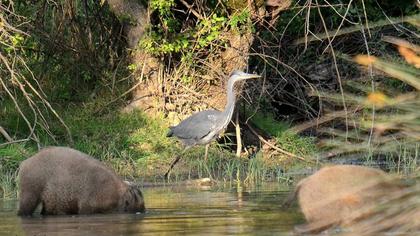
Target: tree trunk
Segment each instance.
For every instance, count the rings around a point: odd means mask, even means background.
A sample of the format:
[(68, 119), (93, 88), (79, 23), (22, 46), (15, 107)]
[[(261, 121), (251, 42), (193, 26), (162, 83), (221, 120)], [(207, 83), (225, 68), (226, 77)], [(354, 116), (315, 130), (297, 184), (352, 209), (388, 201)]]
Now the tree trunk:
[(131, 103), (123, 109), (124, 112), (128, 112), (136, 108), (146, 111), (157, 107), (162, 106), (161, 97), (159, 93), (160, 89), (159, 90), (158, 72), (161, 67), (162, 69), (162, 63), (157, 58), (138, 48), (139, 41), (146, 31), (146, 27), (150, 24), (150, 18), (147, 7), (137, 0), (108, 0), (108, 4), (113, 12), (124, 24), (124, 34), (126, 35), (128, 47), (131, 51), (131, 57), (132, 63), (136, 65), (136, 71), (135, 71), (137, 82), (134, 84), (140, 83), (137, 88), (133, 91)]
[(147, 11), (147, 7), (142, 4), (137, 0), (108, 0), (108, 3), (111, 10), (121, 21), (124, 21), (124, 29), (127, 40), (128, 45), (130, 49), (135, 49), (137, 45), (139, 40), (144, 33), (147, 25), (149, 24), (149, 16)]
[[(177, 68), (166, 68), (162, 61), (142, 50), (137, 47), (139, 41), (150, 21), (147, 8), (136, 0), (108, 0), (111, 10), (121, 19), (129, 19), (125, 26), (125, 32), (129, 48), (132, 49), (132, 60), (137, 69), (138, 85), (132, 94), (132, 101), (123, 111), (128, 112), (137, 108), (153, 114), (159, 111), (163, 111), (172, 118), (172, 122), (176, 123), (195, 111), (209, 108), (223, 109), (226, 101), (225, 85), (229, 74), (235, 70), (245, 70), (248, 65), (248, 53), (254, 40), (251, 30), (246, 31), (230, 30), (221, 33), (220, 37), (228, 43), (226, 48), (214, 51), (210, 55), (199, 59), (204, 61), (205, 68), (201, 70), (201, 77), (206, 77), (210, 81), (221, 81), (216, 83), (209, 83), (203, 86), (196, 86), (184, 85), (178, 81), (174, 81), (178, 75), (170, 73), (177, 70), (184, 70)], [(230, 12), (241, 11), (246, 8), (250, 10), (253, 21), (264, 22), (262, 18), (269, 16), (273, 9), (286, 8), (290, 5), (290, 0), (270, 0), (266, 3), (262, 0), (229, 0), (226, 5)], [(184, 90), (189, 95), (205, 95), (200, 97), (186, 99), (180, 95), (185, 95)], [(169, 97), (171, 92), (176, 93), (173, 97)], [(189, 7), (197, 6), (197, 2)], [(236, 88), (240, 91), (241, 85)], [(193, 77), (197, 73), (191, 73)]]

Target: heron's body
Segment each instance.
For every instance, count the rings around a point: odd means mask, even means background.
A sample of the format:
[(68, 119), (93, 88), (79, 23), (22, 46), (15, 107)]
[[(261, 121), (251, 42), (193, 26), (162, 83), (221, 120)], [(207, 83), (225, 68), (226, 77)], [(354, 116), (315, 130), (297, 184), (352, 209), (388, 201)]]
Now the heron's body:
[(206, 110), (196, 113), (184, 120), (176, 126), (170, 127), (170, 130), (167, 135), (169, 137), (174, 136), (178, 138), (184, 145), (187, 148), (197, 145), (204, 145), (209, 143), (219, 135), (227, 126), (231, 120), (235, 105), (235, 101), (234, 86), (235, 82), (246, 79), (259, 77), (260, 76), (245, 73), (240, 71), (234, 71), (229, 79), (227, 87), (227, 102), (224, 111), (220, 111), (212, 109)]
[[(252, 78), (258, 78), (258, 75), (249, 74), (239, 71), (234, 71), (231, 75), (227, 87), (227, 103), (224, 110), (220, 111), (212, 109), (202, 111), (194, 114), (181, 122), (176, 126), (170, 127), (170, 131), (168, 132), (167, 137), (175, 136), (182, 142), (185, 147), (185, 150), (196, 145), (206, 145), (219, 136), (229, 123), (232, 117), (235, 105), (235, 101), (234, 86), (235, 82)], [(179, 160), (180, 156), (173, 162), (165, 177), (167, 176), (174, 164)], [(207, 147), (206, 149), (206, 155), (207, 153)]]
[(167, 135), (168, 137), (175, 136), (183, 143), (185, 147), (189, 147), (197, 145), (203, 145), (207, 144), (217, 137), (218, 134), (223, 131), (224, 127), (220, 127), (217, 122), (221, 119), (223, 112), (216, 110), (207, 110), (196, 113), (184, 120), (176, 126), (170, 127), (170, 130)]

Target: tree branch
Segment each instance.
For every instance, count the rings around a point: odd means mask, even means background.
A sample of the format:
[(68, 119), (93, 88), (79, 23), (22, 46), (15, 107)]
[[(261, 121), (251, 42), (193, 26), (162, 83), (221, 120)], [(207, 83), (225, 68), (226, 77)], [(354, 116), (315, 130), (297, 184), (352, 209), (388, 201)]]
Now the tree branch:
[(286, 151), (272, 144), (266, 140), (260, 135), (248, 124), (247, 125), (248, 127), (253, 134), (257, 136), (260, 141), (266, 144), (272, 148), (288, 156), (298, 159), (302, 161), (308, 162), (312, 162), (304, 158), (296, 155), (292, 153)]
[(0, 132), (8, 142), (12, 142), (14, 141), (7, 132), (1, 125), (0, 128)]

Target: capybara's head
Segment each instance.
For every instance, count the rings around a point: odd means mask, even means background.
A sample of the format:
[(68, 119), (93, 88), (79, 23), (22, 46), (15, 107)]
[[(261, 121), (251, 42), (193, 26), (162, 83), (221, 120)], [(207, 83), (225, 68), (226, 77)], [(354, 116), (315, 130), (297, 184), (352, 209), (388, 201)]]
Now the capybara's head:
[(143, 196), (138, 186), (135, 185), (131, 183), (127, 183), (127, 189), (120, 200), (120, 202), (121, 210), (125, 212), (135, 213), (138, 212), (144, 213), (145, 211), (145, 206)]

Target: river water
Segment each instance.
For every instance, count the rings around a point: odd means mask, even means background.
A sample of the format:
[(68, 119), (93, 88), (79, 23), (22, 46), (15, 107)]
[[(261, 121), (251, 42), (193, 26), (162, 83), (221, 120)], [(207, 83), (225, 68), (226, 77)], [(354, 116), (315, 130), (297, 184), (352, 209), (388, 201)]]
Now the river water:
[(289, 192), (289, 187), (277, 184), (266, 184), (256, 187), (217, 187), (205, 188), (181, 186), (163, 187), (148, 187), (143, 189), (147, 212), (143, 214), (101, 214), (85, 216), (53, 216), (43, 217), (38, 214), (31, 218), (21, 218), (16, 216), (17, 200), (0, 201), (0, 235), (58, 235), (62, 236), (75, 235), (96, 235), (100, 236), (113, 235), (286, 235), (293, 230), (294, 225), (303, 223), (303, 218), (296, 208), (282, 209), (281, 204)]

